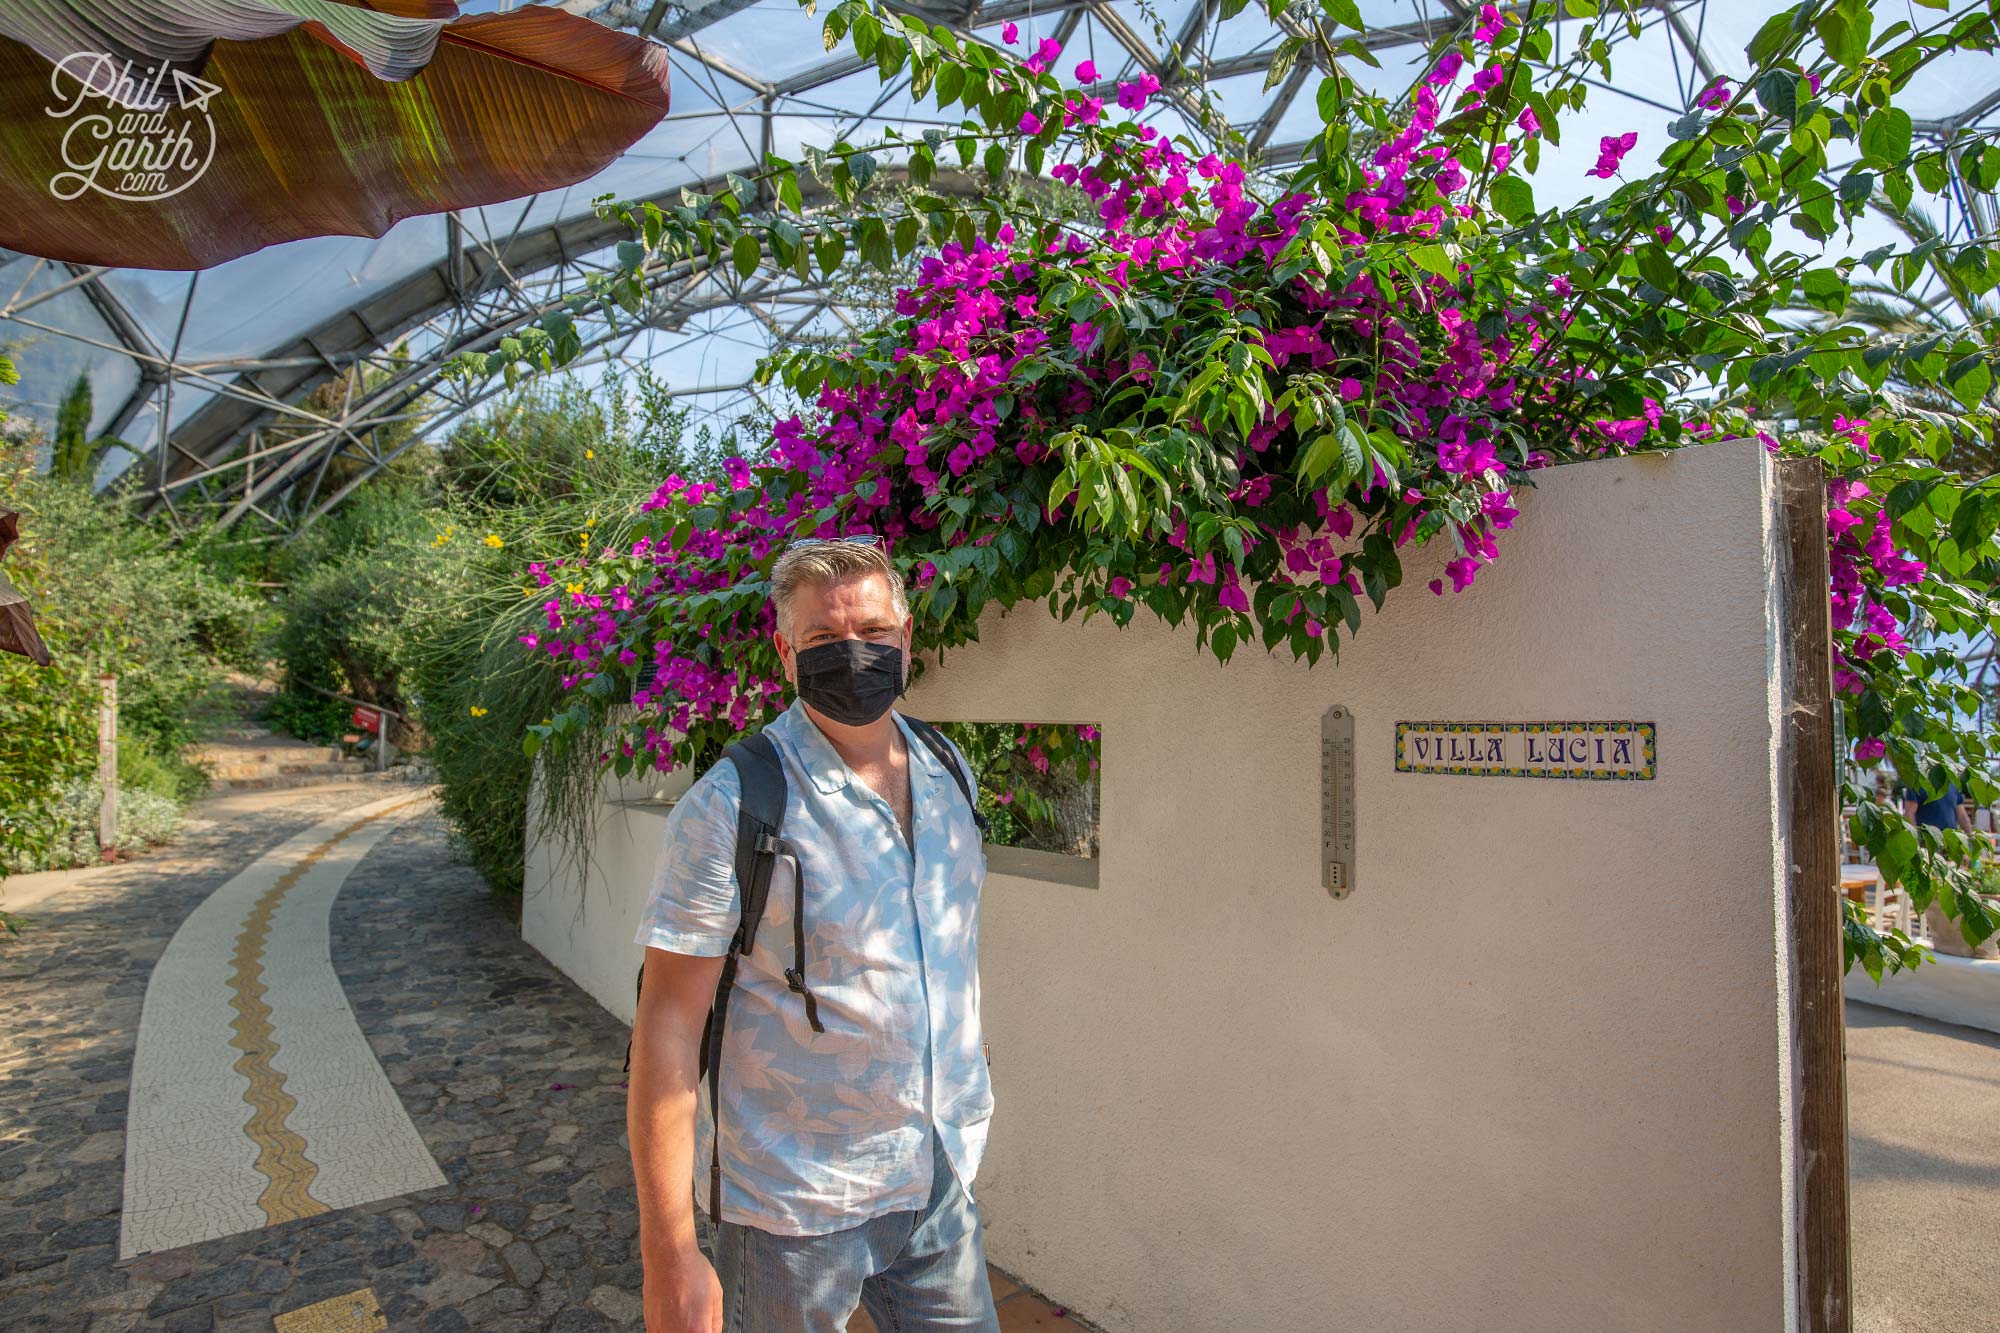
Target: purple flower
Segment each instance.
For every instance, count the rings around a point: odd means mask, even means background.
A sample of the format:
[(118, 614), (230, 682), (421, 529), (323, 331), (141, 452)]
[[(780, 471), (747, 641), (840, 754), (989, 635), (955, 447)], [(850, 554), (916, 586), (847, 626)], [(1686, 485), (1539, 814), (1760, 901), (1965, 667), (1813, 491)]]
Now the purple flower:
[(1741, 215), (1747, 207), (1742, 200), (1732, 194), (1725, 197), (1729, 212), (1732, 217)]
[(1532, 108), (1524, 108), (1517, 118), (1516, 123), (1523, 132), (1531, 136), (1538, 135), (1542, 128), (1538, 118)]
[(1095, 83), (1098, 78), (1098, 73), (1093, 61), (1086, 59), (1078, 64), (1075, 68), (1075, 76), (1078, 82), (1084, 84)]
[(1342, 398), (1349, 402), (1357, 401), (1363, 396), (1364, 388), (1359, 380), (1351, 377), (1341, 379), (1339, 388)]
[(1586, 172), (1587, 175), (1608, 179), (1616, 173), (1623, 158), (1636, 144), (1636, 132), (1627, 132), (1621, 136), (1605, 136), (1601, 138), (1599, 157), (1595, 167)]
[(1886, 751), (1886, 742), (1880, 738), (1869, 738), (1858, 742), (1853, 752), (1857, 761), (1865, 763), (1873, 762), (1881, 758)]
[(1479, 11), (1481, 26), (1475, 30), (1474, 37), (1480, 42), (1490, 44), (1500, 35), (1506, 25), (1506, 18), (1491, 2), (1482, 5)]
[(1160, 84), (1156, 76), (1147, 71), (1134, 81), (1119, 82), (1117, 100), (1121, 108), (1135, 112), (1144, 108), (1150, 95), (1159, 90)]
[(1019, 33), (1018, 23), (1008, 22), (1002, 27), (1001, 34), (1003, 43), (1011, 45), (1018, 43)]
[(1439, 87), (1453, 83), (1464, 64), (1464, 57), (1455, 50), (1446, 52), (1440, 59), (1437, 65), (1425, 81), (1428, 85)]
[(1092, 323), (1085, 321), (1072, 324), (1070, 339), (1073, 349), (1080, 355), (1088, 354), (1096, 343), (1098, 330)]
[(1024, 112), (1018, 123), (1018, 128), (1022, 134), (1033, 135), (1038, 134), (1043, 127), (1040, 119), (1031, 112)]
[(1730, 100), (1729, 81), (1726, 77), (1718, 76), (1696, 98), (1697, 105), (1711, 109), (1719, 109), (1726, 106)]
[(1065, 124), (1081, 123), (1094, 124), (1101, 118), (1102, 98), (1087, 97), (1080, 100), (1070, 98), (1065, 104)]

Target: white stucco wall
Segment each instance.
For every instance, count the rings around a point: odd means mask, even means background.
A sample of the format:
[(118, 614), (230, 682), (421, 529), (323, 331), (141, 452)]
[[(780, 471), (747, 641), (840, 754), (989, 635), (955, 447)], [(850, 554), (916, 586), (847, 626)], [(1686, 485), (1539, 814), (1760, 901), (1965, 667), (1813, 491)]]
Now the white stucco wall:
[(623, 782), (607, 777), (594, 821), (587, 865), (557, 841), (537, 836), (539, 789), (531, 790), (525, 860), (522, 913), (522, 937), (549, 958), (577, 984), (628, 1025), (636, 1018), (635, 984), (645, 949), (633, 940), (672, 800), (689, 787), (693, 775), (682, 772)]
[[(1769, 459), (1754, 441), (1544, 472), (1494, 565), (1465, 595), (1430, 595), (1450, 550), (1406, 551), (1406, 583), (1340, 652), (1312, 667), (1248, 647), (1225, 668), (1196, 648), (1191, 626), (1055, 622), (1040, 603), (986, 614), (977, 643), (948, 652), (906, 699), (908, 712), (934, 720), (1087, 721), (1102, 725), (1102, 848), (1097, 889), (991, 874), (982, 897), (982, 989), (997, 1112), (977, 1182), (991, 1260), (1117, 1333), (1298, 1333), (1302, 1330), (1778, 1330), (1788, 1326), (1789, 1111), (1782, 975)], [(1659, 725), (1658, 778), (1637, 783), (1395, 773), (1395, 721), (1637, 719)], [(631, 1015), (632, 930), (660, 818), (622, 808), (607, 816), (589, 928), (575, 924), (563, 881), (529, 904), (524, 933), (617, 1013)], [(1338, 902), (1319, 885), (1320, 714), (1336, 701), (1354, 710), (1359, 757), (1357, 890)]]
[(1852, 1001), (1994, 1032), (2000, 1032), (2000, 960), (1984, 960), (1935, 954), (1933, 961), (1903, 972), (1884, 976), (1879, 986), (1859, 967), (1847, 973), (1844, 983), (1846, 997)]

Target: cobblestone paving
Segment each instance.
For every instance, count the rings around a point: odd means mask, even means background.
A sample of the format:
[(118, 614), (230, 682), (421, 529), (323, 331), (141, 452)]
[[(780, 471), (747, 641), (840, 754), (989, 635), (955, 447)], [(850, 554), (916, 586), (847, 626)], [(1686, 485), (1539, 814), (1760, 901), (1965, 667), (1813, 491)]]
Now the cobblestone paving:
[[(525, 944), (472, 870), (449, 860), (443, 823), (432, 811), (401, 822), (351, 874), (331, 910), (331, 960), (362, 1029), (449, 1185), (118, 1262), (127, 1096), (136, 1030), (151, 968), (187, 913), (250, 861), (322, 818), (388, 795), (380, 782), (243, 794), (209, 803), (175, 846), (99, 874), (28, 912), (27, 934), (0, 944), (0, 992), (10, 1003), (0, 1042), (0, 1331), (268, 1331), (282, 1314), (370, 1288), (391, 1330), (565, 1333), (642, 1327), (636, 1203), (625, 1133), (625, 1027)], [(994, 1269), (1004, 1328), (1091, 1327), (1061, 1315)]]
[(439, 819), (413, 819), (376, 849), (350, 879), (332, 910), (333, 962), (363, 1028), (451, 1185), (117, 1263), (127, 1079), (149, 967), (192, 907), (254, 857), (323, 816), (382, 797), (379, 783), (216, 802), (211, 821), (153, 859), (115, 868), (32, 913), (27, 934), (0, 946), (0, 992), (22, 997), (0, 1038), (0, 1330), (269, 1330), (277, 1314), (371, 1286), (392, 1329), (583, 1330), (636, 1326), (639, 1316), (635, 1204), (624, 1132), (624, 1028), (523, 944), (472, 870), (449, 862)]

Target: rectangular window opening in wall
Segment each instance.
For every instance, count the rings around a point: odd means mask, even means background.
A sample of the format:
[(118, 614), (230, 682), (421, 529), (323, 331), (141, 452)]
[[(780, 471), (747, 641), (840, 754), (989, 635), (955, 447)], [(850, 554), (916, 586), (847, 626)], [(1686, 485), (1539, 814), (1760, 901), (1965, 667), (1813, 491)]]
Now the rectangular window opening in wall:
[(989, 821), (987, 854), (988, 872), (1095, 889), (1098, 879), (1101, 729), (1096, 724), (1071, 722), (945, 722), (938, 725), (971, 760), (978, 786), (980, 808)]

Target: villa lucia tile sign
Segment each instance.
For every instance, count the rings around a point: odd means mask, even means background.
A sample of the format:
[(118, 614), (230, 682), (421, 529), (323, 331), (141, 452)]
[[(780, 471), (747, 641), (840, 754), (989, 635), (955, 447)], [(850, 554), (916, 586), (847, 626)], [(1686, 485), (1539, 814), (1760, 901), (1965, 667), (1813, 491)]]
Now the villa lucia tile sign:
[(1396, 770), (1421, 773), (1616, 780), (1650, 780), (1655, 777), (1657, 753), (1656, 726), (1653, 722), (1612, 721), (1481, 722), (1477, 721), (1400, 721), (1396, 723)]

